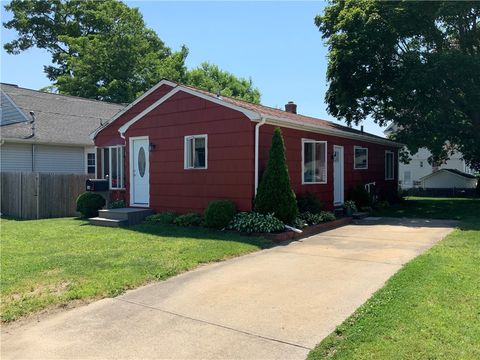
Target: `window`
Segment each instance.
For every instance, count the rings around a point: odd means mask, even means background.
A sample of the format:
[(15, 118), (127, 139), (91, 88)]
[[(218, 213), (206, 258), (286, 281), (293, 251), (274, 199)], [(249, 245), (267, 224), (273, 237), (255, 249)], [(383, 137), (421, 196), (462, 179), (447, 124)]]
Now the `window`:
[(207, 135), (194, 135), (192, 136), (185, 136), (185, 145), (184, 168), (187, 169), (207, 169)]
[(323, 184), (327, 183), (327, 142), (302, 139), (302, 184)]
[(424, 162), (422, 161), (420, 161), (420, 167), (423, 167)]
[(104, 179), (109, 179), (109, 183), (110, 189), (124, 189), (124, 146), (114, 146), (116, 147), (103, 148), (103, 167), (102, 173)]
[(394, 178), (394, 153), (391, 151), (386, 151), (385, 154), (385, 180), (393, 180)]
[(368, 169), (368, 148), (358, 147), (360, 146), (355, 146), (354, 149), (354, 169)]
[(411, 181), (411, 172), (409, 171), (404, 171), (404, 180), (405, 184), (409, 184)]
[(95, 174), (96, 166), (96, 158), (95, 153), (87, 153), (87, 174)]

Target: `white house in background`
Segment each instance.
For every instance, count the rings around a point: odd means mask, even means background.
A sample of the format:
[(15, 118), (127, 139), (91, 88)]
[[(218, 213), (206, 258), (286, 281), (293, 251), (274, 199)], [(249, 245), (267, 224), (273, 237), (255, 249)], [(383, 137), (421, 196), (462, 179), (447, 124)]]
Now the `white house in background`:
[[(400, 161), (399, 164), (399, 184), (401, 188), (406, 189), (414, 187), (424, 187), (422, 184), (421, 179), (441, 169), (450, 169), (470, 175), (471, 175), (475, 172), (467, 166), (462, 154), (459, 152), (455, 152), (446, 163), (439, 166), (433, 166), (429, 164), (428, 159), (431, 155), (431, 153), (427, 148), (422, 148), (415, 154), (410, 154), (411, 161), (407, 164), (405, 164)], [(384, 134), (388, 136), (393, 133), (396, 129), (395, 125), (392, 123), (384, 130)], [(450, 186), (445, 186), (446, 188), (453, 187), (453, 182)]]
[(122, 105), (70, 96), (48, 93), (22, 88), (15, 85), (1, 83), (0, 88), (1, 101), (0, 114), (0, 172), (7, 172), (11, 171), (91, 174), (95, 178), (97, 161), (94, 144), (89, 134), (125, 107)]
[(476, 188), (477, 183), (477, 179), (474, 175), (465, 173), (461, 171), (454, 169), (441, 169), (437, 171), (425, 176), (420, 179), (420, 183), (421, 188), (434, 189), (457, 188), (462, 189), (472, 188)]

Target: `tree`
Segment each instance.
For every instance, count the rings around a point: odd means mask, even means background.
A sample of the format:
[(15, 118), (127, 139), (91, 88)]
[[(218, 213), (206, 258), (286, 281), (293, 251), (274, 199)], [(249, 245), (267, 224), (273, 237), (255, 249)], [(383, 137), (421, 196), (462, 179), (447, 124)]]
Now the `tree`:
[(430, 2), (354, 0), (333, 0), (315, 20), (329, 48), (327, 76), (329, 86), (326, 96), (329, 113), (345, 122), (358, 124), (370, 116), (381, 126), (393, 121), (399, 130), (394, 134), (394, 139), (407, 145), (410, 152), (415, 154), (421, 146), (428, 148), (433, 153), (432, 162), (441, 162), (447, 160), (454, 150), (461, 151), (468, 165), (480, 171), (480, 2), (454, 2), (442, 1)]
[(260, 183), (258, 189), (255, 199), (255, 211), (265, 214), (272, 213), (279, 219), (286, 223), (292, 223), (298, 215), (298, 211), (295, 194), (291, 188), (290, 179), (286, 162), (284, 142), (280, 128), (276, 128), (272, 137), (272, 141), (267, 164)]
[(233, 97), (253, 103), (260, 103), (260, 93), (258, 89), (253, 87), (253, 84), (251, 79), (238, 78), (228, 72), (222, 70), (216, 65), (204, 62), (197, 68), (188, 71), (186, 78), (186, 83), (193, 86), (215, 93), (219, 92), (221, 95)]
[(5, 6), (5, 10), (13, 12), (13, 19), (3, 24), (8, 29), (16, 29), (19, 37), (3, 46), (9, 54), (17, 54), (34, 46), (49, 51), (52, 55), (52, 66), (45, 66), (45, 72), (59, 93), (115, 102), (130, 102), (164, 77), (177, 81), (184, 79), (186, 70), (184, 62), (189, 50), (184, 46), (179, 52), (173, 52), (161, 40), (153, 30), (147, 28), (138, 9), (132, 8), (117, 0), (86, 0), (82, 1), (40, 0), (14, 0)]
[(146, 91), (162, 79), (185, 83), (196, 87), (249, 101), (258, 103), (260, 99), (259, 90), (253, 87), (252, 81), (236, 77), (232, 74), (221, 70), (215, 65), (204, 63), (198, 68), (187, 72), (185, 65), (188, 49), (184, 46), (177, 52), (173, 52), (162, 41), (154, 31), (146, 27), (142, 16), (137, 8), (131, 8), (119, 0), (13, 0), (4, 8), (13, 13), (13, 19), (3, 24), (8, 29), (15, 29), (18, 33), (18, 38), (4, 45), (7, 53), (17, 54), (32, 47), (45, 49), (51, 53), (53, 65), (45, 66), (45, 72), (53, 84), (43, 89), (70, 95), (127, 104)]

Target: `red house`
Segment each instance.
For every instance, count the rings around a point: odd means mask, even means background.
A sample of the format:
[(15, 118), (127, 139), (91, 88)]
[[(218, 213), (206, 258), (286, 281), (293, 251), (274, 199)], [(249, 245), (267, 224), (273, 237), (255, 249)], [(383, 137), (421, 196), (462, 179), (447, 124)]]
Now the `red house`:
[(97, 149), (98, 169), (97, 178), (109, 178), (112, 199), (123, 199), (131, 207), (147, 207), (159, 212), (169, 210), (181, 213), (194, 211), (201, 212), (212, 199), (229, 199), (235, 202), (240, 211), (251, 211), (258, 183), (267, 160), (272, 134), (275, 127), (281, 127), (286, 147), (286, 155), (292, 186), (297, 194), (308, 192), (314, 193), (329, 209), (342, 204), (348, 191), (358, 184), (375, 183), (377, 190), (384, 193), (395, 192), (397, 188), (397, 169), (399, 144), (386, 139), (323, 120), (296, 114), (296, 104), (289, 102), (285, 107), (285, 111), (217, 95), (187, 86), (163, 80), (124, 109), (92, 134)]

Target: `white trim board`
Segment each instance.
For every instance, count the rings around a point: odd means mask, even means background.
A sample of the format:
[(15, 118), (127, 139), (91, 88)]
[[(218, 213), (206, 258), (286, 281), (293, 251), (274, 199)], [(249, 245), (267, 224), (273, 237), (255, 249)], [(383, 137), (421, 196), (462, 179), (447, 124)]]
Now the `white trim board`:
[(173, 87), (173, 88), (177, 86), (177, 84), (167, 80), (163, 79), (143, 94), (137, 98), (131, 103), (121, 110), (116, 114), (108, 121), (104, 124), (96, 129), (90, 134), (90, 139), (94, 139), (97, 134), (103, 129), (111, 124), (142, 100), (163, 85), (167, 85)]

